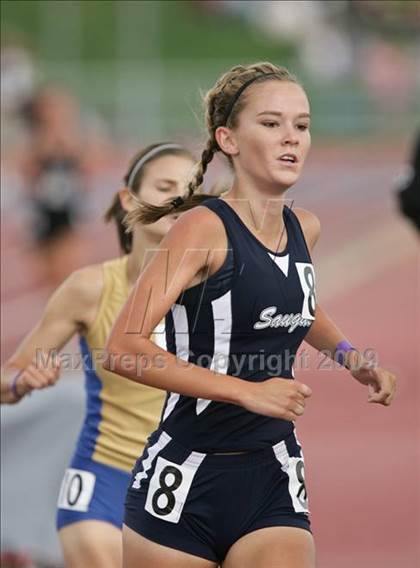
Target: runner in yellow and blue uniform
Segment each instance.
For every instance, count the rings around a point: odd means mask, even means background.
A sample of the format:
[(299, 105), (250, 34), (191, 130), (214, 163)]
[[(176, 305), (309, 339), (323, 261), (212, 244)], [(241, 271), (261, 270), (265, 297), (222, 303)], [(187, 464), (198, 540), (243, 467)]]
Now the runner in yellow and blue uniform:
[[(150, 146), (136, 155), (124, 180), (124, 188), (117, 193), (106, 215), (107, 220), (116, 222), (124, 256), (76, 271), (58, 288), (49, 301), (41, 320), (5, 365), (8, 370), (24, 371), (32, 363), (35, 352), (40, 348), (44, 351), (59, 350), (78, 332), (84, 369), (87, 400), (86, 415), (73, 457), (64, 476), (58, 499), (57, 526), (67, 567), (116, 568), (121, 565), (121, 533), (124, 497), (135, 459), (142, 450), (149, 434), (157, 425), (164, 399), (162, 391), (126, 381), (102, 367), (103, 351), (106, 339), (118, 314), (139, 274), (150, 258), (147, 251), (156, 248), (177, 217), (173, 215), (146, 227), (139, 225), (130, 235), (125, 232), (124, 217), (134, 206), (137, 194), (144, 202), (157, 205), (168, 198), (174, 198), (182, 193), (194, 163), (190, 152), (178, 144), (164, 143)], [(155, 339), (161, 347), (165, 347), (162, 335), (156, 330)], [(18, 379), (14, 388), (24, 393), (23, 379)]]

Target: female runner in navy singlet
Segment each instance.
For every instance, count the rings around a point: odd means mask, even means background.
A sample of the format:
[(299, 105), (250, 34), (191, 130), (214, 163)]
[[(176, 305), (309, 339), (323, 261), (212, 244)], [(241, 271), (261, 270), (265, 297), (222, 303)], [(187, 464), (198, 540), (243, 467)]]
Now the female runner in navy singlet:
[[(108, 339), (106, 368), (130, 379), (168, 391), (159, 426), (135, 466), (127, 494), (123, 538), (124, 568), (208, 568), (220, 565), (226, 568), (315, 568), (315, 550), (309, 522), (302, 449), (293, 424), (303, 413), (312, 389), (295, 379), (292, 362), (303, 339), (347, 367), (354, 378), (369, 388), (368, 401), (389, 406), (395, 392), (395, 376), (380, 367), (372, 368), (316, 302), (315, 277), (310, 254), (320, 234), (319, 220), (310, 212), (285, 206), (284, 193), (298, 180), (310, 146), (308, 99), (302, 87), (286, 69), (267, 63), (235, 67), (221, 77), (206, 96), (206, 120), (209, 139), (186, 195), (169, 201), (161, 208), (140, 203), (130, 215), (131, 224), (152, 222), (176, 210), (183, 212), (164, 239), (123, 308)], [(234, 175), (231, 189), (220, 198), (198, 193), (209, 162), (219, 150), (229, 159)], [(166, 314), (166, 352), (149, 340), (153, 329)], [(127, 364), (127, 358), (141, 356), (142, 368)]]

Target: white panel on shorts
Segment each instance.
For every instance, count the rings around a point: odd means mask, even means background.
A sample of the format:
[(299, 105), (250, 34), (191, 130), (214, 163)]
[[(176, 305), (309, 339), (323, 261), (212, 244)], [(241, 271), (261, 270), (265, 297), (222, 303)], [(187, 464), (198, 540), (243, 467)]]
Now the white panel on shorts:
[(295, 438), (296, 442), (298, 445), (300, 449), (301, 454), (303, 455), (302, 452), (302, 445), (299, 440), (297, 436), (296, 426), (295, 428), (294, 426), (293, 434)]
[(192, 483), (195, 475), (198, 469), (206, 455), (198, 452), (192, 452), (186, 460), (180, 465), (169, 461), (161, 457), (158, 457), (154, 474), (151, 478), (146, 500), (145, 510), (152, 515), (160, 519), (173, 523), (178, 523)]
[(61, 509), (71, 510), (81, 512), (87, 512), (93, 495), (96, 480), (96, 476), (91, 472), (83, 470), (68, 468), (65, 472), (60, 489), (57, 506)]
[(166, 432), (162, 432), (159, 437), (156, 443), (149, 447), (147, 451), (148, 455), (142, 462), (143, 469), (136, 474), (133, 482), (131, 487), (134, 489), (139, 489), (141, 485), (141, 481), (147, 478), (147, 474), (152, 466), (154, 460), (159, 452), (170, 442), (172, 438)]
[(289, 492), (295, 512), (309, 513), (307, 496), (304, 481), (304, 461), (303, 457), (291, 457), (288, 452), (286, 442), (282, 441), (273, 446), (273, 451), (277, 460), (280, 462), (283, 471), (288, 475), (289, 479), (288, 488)]
[[(213, 314), (214, 330), (214, 345), (213, 356), (210, 369), (221, 374), (226, 374), (228, 370), (232, 327), (232, 318), (231, 291), (228, 291), (227, 293), (211, 302)], [(196, 410), (197, 415), (204, 411), (211, 402), (211, 400), (201, 399), (197, 399)]]

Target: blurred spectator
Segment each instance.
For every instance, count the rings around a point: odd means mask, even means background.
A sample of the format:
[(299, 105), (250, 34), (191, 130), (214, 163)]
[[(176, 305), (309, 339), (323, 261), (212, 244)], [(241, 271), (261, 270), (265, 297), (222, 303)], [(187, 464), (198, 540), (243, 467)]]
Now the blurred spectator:
[(85, 172), (86, 156), (78, 103), (68, 92), (57, 87), (50, 86), (43, 89), (26, 105), (24, 112), (29, 128), (28, 146), (23, 159), (23, 167), (24, 181), (32, 210), (32, 234), (39, 248), (43, 270), (43, 276), (52, 287), (56, 287), (62, 280), (80, 264), (78, 241), (75, 228), (81, 214), (85, 190)]
[(406, 217), (415, 224), (420, 233), (420, 133), (418, 133), (411, 164), (410, 165), (407, 174), (400, 183), (398, 194), (399, 204), (401, 210)]
[(29, 100), (33, 93), (35, 82), (35, 74), (34, 63), (32, 55), (25, 45), (23, 40), (15, 34), (9, 34), (2, 38), (1, 53), (1, 108), (2, 114), (15, 112), (19, 110), (23, 104)]
[(0, 96), (1, 122), (1, 153), (2, 165), (13, 163), (13, 154), (20, 146), (25, 136), (25, 126), (23, 122), (21, 112), (22, 106), (28, 103), (34, 92), (35, 86), (35, 64), (33, 54), (27, 46), (25, 38), (15, 32), (2, 34), (0, 62), (1, 66)]
[(415, 73), (410, 59), (403, 46), (380, 39), (373, 38), (361, 44), (359, 58), (361, 75), (369, 91), (371, 97), (382, 112), (390, 111), (399, 112), (405, 112), (409, 106), (415, 83)]
[(314, 2), (306, 0), (295, 2), (292, 0), (286, 0), (282, 2), (278, 2), (270, 0), (255, 1), (247, 2), (243, 4), (251, 4), (254, 8), (252, 18), (261, 31), (274, 38), (283, 39), (281, 38), (303, 40), (306, 34), (313, 28), (323, 23), (325, 16), (325, 7), (322, 2)]

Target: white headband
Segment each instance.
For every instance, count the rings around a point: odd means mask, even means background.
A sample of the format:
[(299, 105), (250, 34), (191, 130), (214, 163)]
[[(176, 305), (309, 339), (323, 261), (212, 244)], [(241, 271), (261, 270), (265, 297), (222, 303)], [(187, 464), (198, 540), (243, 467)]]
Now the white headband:
[(158, 146), (152, 149), (140, 158), (137, 163), (135, 163), (130, 172), (127, 181), (127, 186), (131, 188), (133, 182), (138, 172), (145, 163), (150, 159), (160, 153), (166, 150), (172, 149), (176, 149), (183, 150), (184, 148), (178, 144), (172, 143), (166, 143)]

